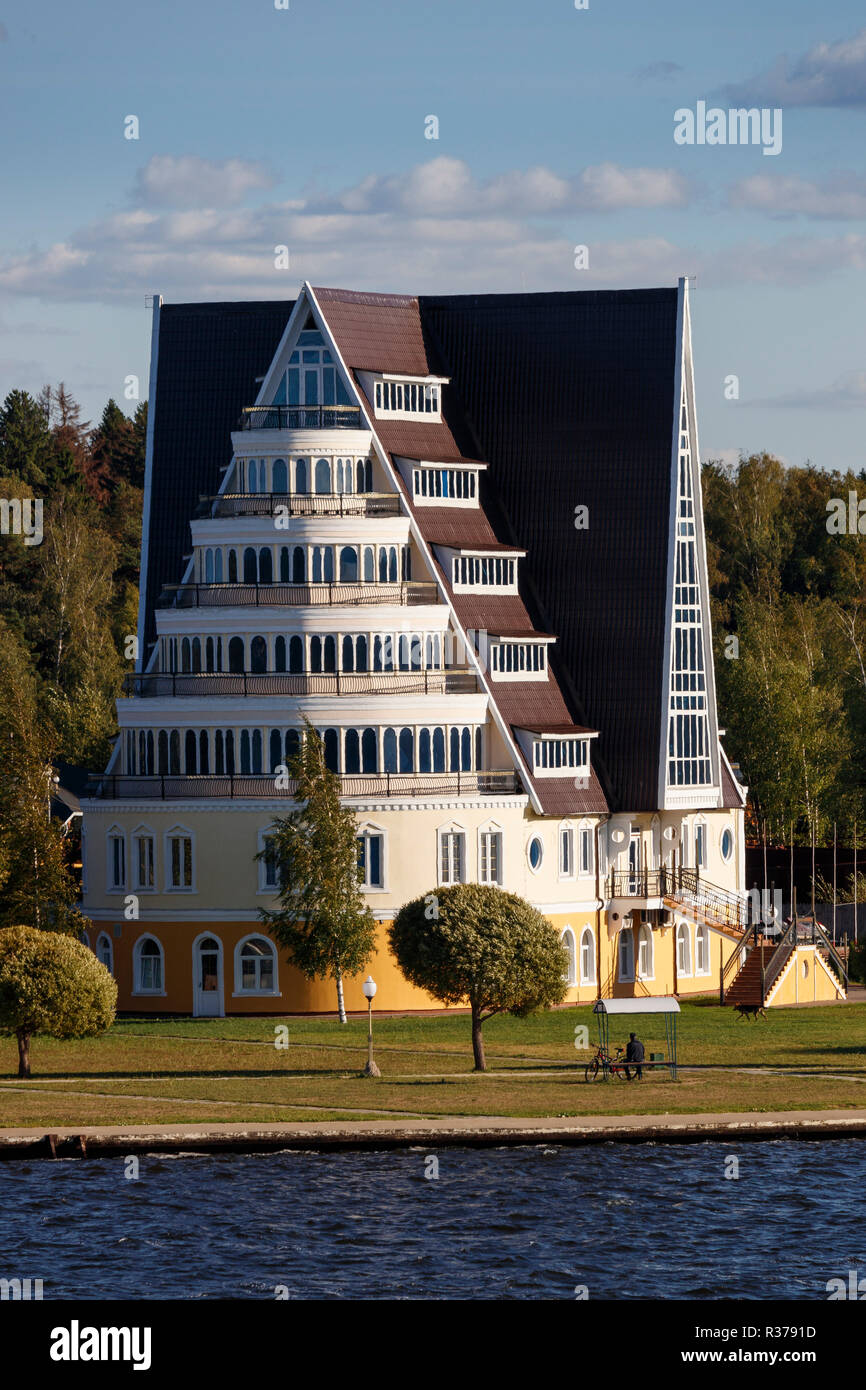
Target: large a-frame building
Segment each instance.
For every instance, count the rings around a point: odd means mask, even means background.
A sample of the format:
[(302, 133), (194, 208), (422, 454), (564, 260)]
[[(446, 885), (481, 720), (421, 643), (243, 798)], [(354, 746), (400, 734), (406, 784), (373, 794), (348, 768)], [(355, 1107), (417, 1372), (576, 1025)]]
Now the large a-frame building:
[[(384, 947), (384, 926), (407, 899), (463, 879), (498, 884), (531, 900), (561, 933), (570, 953), (569, 998), (711, 992), (744, 926), (743, 791), (718, 739), (687, 282), (678, 290), (418, 297), (315, 288), (307, 284), (293, 302), (154, 305), (138, 667), (118, 705), (120, 736), (106, 772), (85, 803), (85, 908), (93, 945), (119, 979), (119, 1008), (195, 1015), (333, 1010), (333, 989), (307, 982), (282, 959), (257, 919), (259, 907), (275, 905), (273, 869), (256, 857), (293, 795), (280, 773), (307, 717), (323, 738), (326, 757), (358, 819), (359, 869), (369, 904), (384, 925), (373, 972), (390, 1009), (435, 1006), (406, 982)], [(363, 1008), (360, 981), (347, 981), (347, 1006)]]

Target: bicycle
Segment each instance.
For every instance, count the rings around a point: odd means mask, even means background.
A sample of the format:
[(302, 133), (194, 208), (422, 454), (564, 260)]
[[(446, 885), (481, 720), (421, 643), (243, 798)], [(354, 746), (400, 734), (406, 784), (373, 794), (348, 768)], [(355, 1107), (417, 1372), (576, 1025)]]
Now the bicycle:
[(585, 1068), (585, 1082), (594, 1081), (600, 1074), (606, 1079), (608, 1075), (621, 1080), (630, 1080), (624, 1057), (624, 1051), (623, 1047), (618, 1047), (614, 1057), (599, 1044), (592, 1060)]

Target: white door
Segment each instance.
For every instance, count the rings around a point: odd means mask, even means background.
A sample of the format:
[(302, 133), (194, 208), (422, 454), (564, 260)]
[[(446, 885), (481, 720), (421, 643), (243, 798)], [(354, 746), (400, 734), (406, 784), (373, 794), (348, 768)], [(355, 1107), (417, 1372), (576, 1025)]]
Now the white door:
[(195, 1016), (223, 1016), (222, 950), (220, 942), (216, 938), (208, 936), (198, 942), (195, 949), (195, 1002), (194, 1006)]

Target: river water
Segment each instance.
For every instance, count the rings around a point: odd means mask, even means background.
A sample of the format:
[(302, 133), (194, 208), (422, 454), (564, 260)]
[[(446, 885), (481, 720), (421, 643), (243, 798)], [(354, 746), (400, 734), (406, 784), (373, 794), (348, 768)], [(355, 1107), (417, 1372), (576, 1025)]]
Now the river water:
[(827, 1299), (827, 1280), (857, 1270), (866, 1277), (866, 1233), (859, 1218), (866, 1179), (866, 1140), (780, 1141), (738, 1144), (626, 1145), (484, 1149), (450, 1148), (370, 1153), (140, 1156), (138, 1178), (125, 1158), (0, 1163), (0, 1277), (42, 1278), (45, 1298), (214, 1299), (288, 1298), (551, 1299)]

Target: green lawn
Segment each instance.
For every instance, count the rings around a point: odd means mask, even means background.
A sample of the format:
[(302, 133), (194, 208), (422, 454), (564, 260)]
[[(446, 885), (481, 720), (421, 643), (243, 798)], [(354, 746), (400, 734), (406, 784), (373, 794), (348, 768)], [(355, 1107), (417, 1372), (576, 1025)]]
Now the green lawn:
[[(15, 1040), (0, 1039), (0, 1125), (7, 1127), (94, 1124), (430, 1117), (442, 1115), (548, 1116), (669, 1112), (755, 1111), (866, 1106), (866, 1004), (769, 1011), (769, 1018), (748, 1024), (708, 1000), (683, 1004), (679, 1024), (681, 1077), (676, 1083), (660, 1074), (628, 1086), (620, 1082), (585, 1084), (582, 1071), (589, 1054), (574, 1048), (575, 1028), (587, 1024), (592, 1044), (597, 1026), (589, 1008), (555, 1010), (526, 1020), (498, 1017), (485, 1024), (488, 1075), (474, 1076), (467, 1016), (384, 1018), (375, 1020), (375, 1055), (383, 1074), (377, 1081), (359, 1076), (366, 1057), (366, 1020), (353, 1019), (344, 1027), (331, 1020), (288, 1018), (289, 1048), (276, 1049), (274, 1019), (123, 1019), (105, 1037), (68, 1043), (37, 1037), (32, 1048), (33, 1081), (17, 1082)], [(649, 1051), (665, 1051), (661, 1020), (647, 1020), (638, 1030)], [(624, 1042), (633, 1020), (612, 1023), (612, 1042)]]

